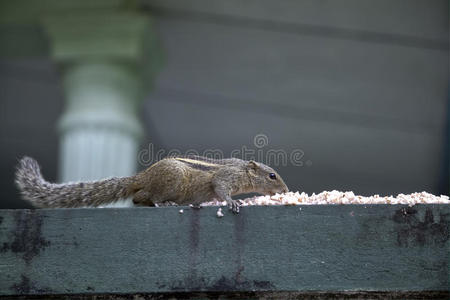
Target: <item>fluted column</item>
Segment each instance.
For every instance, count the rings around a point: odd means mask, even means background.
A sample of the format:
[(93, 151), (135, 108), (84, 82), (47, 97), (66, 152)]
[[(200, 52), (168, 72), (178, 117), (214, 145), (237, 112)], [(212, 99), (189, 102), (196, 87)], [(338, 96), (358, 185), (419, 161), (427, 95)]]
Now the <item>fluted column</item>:
[(66, 96), (66, 109), (60, 120), (59, 128), (61, 136), (60, 147), (60, 172), (62, 181), (91, 180), (112, 176), (126, 176), (136, 172), (137, 150), (143, 131), (137, 113), (139, 98), (138, 78), (133, 70), (117, 63), (109, 62), (80, 62), (67, 67), (63, 74), (64, 88)]
[(152, 74), (156, 72), (159, 60), (159, 54), (149, 17), (129, 10), (122, 12), (117, 7), (116, 10), (80, 11), (69, 15), (47, 16), (43, 22), (50, 41), (52, 56), (60, 67), (65, 99), (65, 110), (59, 121), (60, 143), (60, 181), (93, 180), (113, 176), (127, 176), (135, 173), (137, 168), (137, 153), (143, 132), (138, 113), (145, 86), (150, 86)]

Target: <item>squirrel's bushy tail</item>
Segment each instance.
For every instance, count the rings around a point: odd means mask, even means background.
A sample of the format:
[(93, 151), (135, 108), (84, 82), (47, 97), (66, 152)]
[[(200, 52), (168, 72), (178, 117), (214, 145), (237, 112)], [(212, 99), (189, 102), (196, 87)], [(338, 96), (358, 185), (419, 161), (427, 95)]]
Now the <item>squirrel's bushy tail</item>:
[(29, 157), (25, 157), (21, 159), (17, 168), (15, 181), (24, 199), (30, 202), (34, 207), (47, 208), (93, 207), (112, 203), (130, 196), (127, 187), (131, 181), (131, 177), (111, 178), (98, 181), (56, 184), (46, 181), (41, 174), (37, 161)]

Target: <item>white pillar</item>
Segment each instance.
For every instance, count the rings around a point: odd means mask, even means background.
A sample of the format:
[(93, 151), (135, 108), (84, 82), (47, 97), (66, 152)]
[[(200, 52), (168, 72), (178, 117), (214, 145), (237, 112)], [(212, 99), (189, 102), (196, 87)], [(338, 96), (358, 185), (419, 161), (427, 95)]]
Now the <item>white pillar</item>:
[[(51, 11), (41, 20), (49, 40), (52, 57), (61, 68), (65, 100), (65, 110), (59, 122), (60, 142), (60, 181), (94, 180), (114, 176), (127, 176), (136, 173), (138, 148), (143, 131), (139, 118), (139, 105), (146, 87), (150, 86), (154, 75), (160, 69), (161, 53), (152, 29), (152, 22), (149, 16), (140, 12), (133, 2), (123, 0), (106, 2), (97, 0), (79, 2), (75, 11), (63, 5), (57, 9), (66, 13), (55, 13)], [(95, 10), (91, 7), (95, 4), (100, 5)]]
[(61, 181), (93, 180), (113, 176), (126, 176), (134, 174), (137, 168), (137, 154), (140, 138), (143, 132), (137, 113), (139, 100), (139, 80), (137, 74), (132, 68), (112, 62), (81, 62), (66, 67), (63, 76), (64, 89), (66, 100), (66, 108), (59, 125), (61, 137), (60, 144), (60, 177)]

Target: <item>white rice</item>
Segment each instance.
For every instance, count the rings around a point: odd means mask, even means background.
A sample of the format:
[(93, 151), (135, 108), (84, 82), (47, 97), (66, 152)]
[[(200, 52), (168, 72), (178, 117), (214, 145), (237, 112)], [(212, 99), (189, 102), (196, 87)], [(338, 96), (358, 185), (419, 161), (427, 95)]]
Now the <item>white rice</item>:
[[(406, 204), (411, 206), (417, 204), (450, 204), (449, 197), (444, 195), (438, 196), (425, 192), (408, 194), (398, 194), (396, 197), (392, 196), (382, 196), (378, 195), (366, 196), (355, 195), (352, 191), (343, 192), (334, 190), (332, 191), (326, 191), (316, 194), (309, 195), (303, 192), (287, 192), (289, 193), (261, 196), (257, 196), (240, 200), (238, 200), (242, 206), (261, 205), (306, 205), (329, 204)], [(202, 204), (202, 206), (225, 206), (227, 202), (214, 200)]]

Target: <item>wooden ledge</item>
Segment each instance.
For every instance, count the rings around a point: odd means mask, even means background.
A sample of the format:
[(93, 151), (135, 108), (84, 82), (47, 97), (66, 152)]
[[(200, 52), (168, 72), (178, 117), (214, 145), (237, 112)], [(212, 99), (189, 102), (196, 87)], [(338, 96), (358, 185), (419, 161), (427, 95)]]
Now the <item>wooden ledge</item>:
[(78, 209), (0, 210), (0, 295), (70, 295), (137, 294), (206, 293), (281, 293), (290, 292), (296, 294), (368, 294), (372, 293), (431, 296), (449, 297), (450, 205), (418, 205), (411, 207), (403, 205), (307, 205), (299, 206), (244, 207), (238, 216), (224, 209), (225, 217), (216, 217), (217, 207), (208, 207), (197, 209), (185, 207)]

